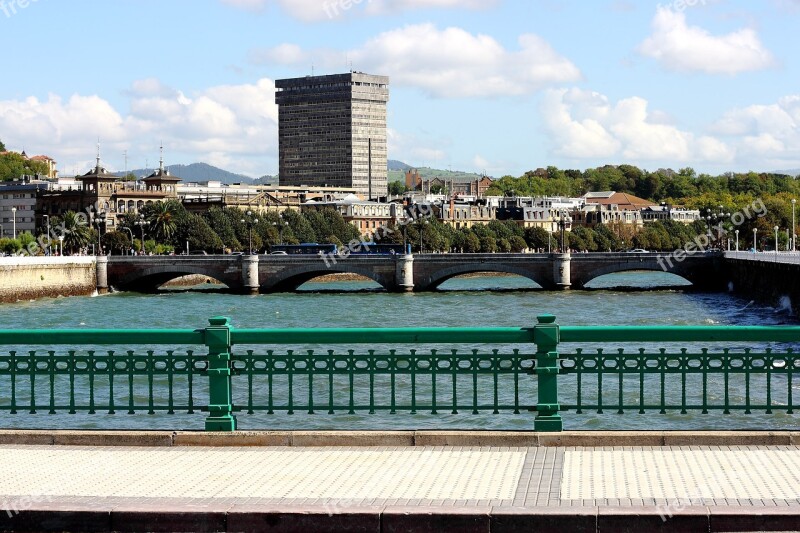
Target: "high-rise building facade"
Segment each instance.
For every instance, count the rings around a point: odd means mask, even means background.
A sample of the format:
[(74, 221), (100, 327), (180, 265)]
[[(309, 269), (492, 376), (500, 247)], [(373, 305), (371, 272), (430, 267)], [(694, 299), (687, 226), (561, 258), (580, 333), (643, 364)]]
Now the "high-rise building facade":
[(371, 75), (358, 72), (342, 74), (276, 80), (276, 102), (279, 107), (279, 185), (351, 187), (368, 199), (387, 195), (387, 129), (388, 77)]

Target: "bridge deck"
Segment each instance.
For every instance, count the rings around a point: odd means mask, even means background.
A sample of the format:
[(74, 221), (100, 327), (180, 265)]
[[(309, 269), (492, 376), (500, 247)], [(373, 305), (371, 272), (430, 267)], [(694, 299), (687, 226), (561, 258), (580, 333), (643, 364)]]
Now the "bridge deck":
[(5, 475), (0, 480), (0, 499), (6, 512), (0, 515), (0, 528), (49, 530), (202, 530), (257, 531), (272, 525), (276, 530), (397, 531), (509, 531), (515, 525), (530, 531), (545, 524), (568, 530), (620, 530), (620, 526), (714, 530), (795, 529), (800, 523), (800, 446), (565, 447), (171, 447), (3, 446), (0, 453)]

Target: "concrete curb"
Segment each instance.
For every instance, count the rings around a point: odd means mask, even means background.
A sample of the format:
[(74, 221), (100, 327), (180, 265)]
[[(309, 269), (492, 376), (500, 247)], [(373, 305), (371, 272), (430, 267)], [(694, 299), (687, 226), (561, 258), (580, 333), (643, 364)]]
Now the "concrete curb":
[(682, 508), (668, 513), (657, 507), (554, 507), (532, 508), (482, 507), (406, 507), (384, 506), (327, 509), (321, 506), (282, 507), (208, 503), (193, 509), (180, 509), (131, 503), (105, 507), (101, 504), (88, 506), (60, 504), (22, 511), (12, 516), (0, 513), (0, 528), (4, 531), (197, 531), (294, 531), (379, 533), (408, 532), (509, 533), (539, 531), (794, 531), (800, 526), (800, 507), (750, 508), (719, 506), (699, 506)]
[(0, 430), (0, 445), (69, 445), (92, 446), (238, 446), (286, 446), (309, 447), (340, 446), (440, 446), (557, 447), (664, 446), (732, 446), (736, 445), (783, 446), (800, 445), (800, 432), (788, 431), (607, 431), (567, 431), (559, 433), (543, 433), (519, 431), (269, 431), (204, 432), (200, 431), (94, 431), (72, 430)]

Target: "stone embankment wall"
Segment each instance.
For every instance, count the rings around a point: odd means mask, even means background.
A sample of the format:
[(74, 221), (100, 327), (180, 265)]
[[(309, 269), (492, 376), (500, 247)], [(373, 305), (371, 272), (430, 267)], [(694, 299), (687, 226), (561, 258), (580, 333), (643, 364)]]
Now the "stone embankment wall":
[(729, 288), (737, 294), (781, 308), (791, 309), (796, 316), (800, 317), (800, 264), (775, 263), (769, 262), (765, 253), (765, 261), (752, 261), (726, 258), (727, 273), (730, 284)]
[(0, 257), (0, 302), (11, 302), (46, 297), (86, 295), (92, 295), (96, 288), (96, 269), (94, 257)]

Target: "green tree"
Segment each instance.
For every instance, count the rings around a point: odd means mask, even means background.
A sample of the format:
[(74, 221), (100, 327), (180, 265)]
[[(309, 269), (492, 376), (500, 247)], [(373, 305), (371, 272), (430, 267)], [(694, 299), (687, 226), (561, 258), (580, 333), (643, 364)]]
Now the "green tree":
[(113, 254), (124, 255), (131, 247), (131, 242), (129, 236), (129, 234), (125, 231), (106, 232), (101, 238), (101, 243), (105, 251)]
[(175, 200), (169, 200), (161, 202), (155, 202), (147, 205), (143, 208), (142, 213), (149, 224), (150, 233), (157, 239), (165, 243), (169, 242), (175, 233), (177, 226), (177, 221), (180, 216), (184, 214), (185, 209), (179, 201)]
[(241, 245), (236, 236), (235, 230), (232, 223), (232, 219), (227, 213), (228, 209), (221, 209), (217, 207), (213, 207), (206, 212), (202, 214), (209, 227), (212, 228), (221, 240), (222, 244), (221, 248), (226, 247), (232, 250), (237, 250), (241, 249)]
[(518, 235), (515, 235), (510, 238), (511, 251), (514, 253), (521, 253), (527, 248), (527, 244), (524, 238)]
[(44, 162), (27, 159), (20, 154), (14, 152), (0, 153), (0, 180), (5, 181), (17, 179), (24, 175), (46, 175), (49, 171), (48, 167)]
[(529, 248), (536, 249), (543, 249), (547, 251), (551, 236), (544, 228), (538, 227), (530, 227), (525, 229), (524, 238)]
[(495, 253), (498, 248), (496, 239), (488, 235), (486, 235), (480, 238), (480, 253)]
[(55, 235), (59, 236), (63, 235), (63, 245), (65, 253), (73, 253), (87, 246), (91, 240), (92, 230), (88, 225), (88, 221), (86, 215), (82, 213), (77, 213), (70, 210), (65, 213), (62, 219), (54, 218)]
[(464, 251), (466, 253), (476, 253), (480, 252), (481, 248), (481, 242), (475, 233), (471, 232), (465, 236)]
[(405, 185), (406, 184), (401, 181), (391, 181), (388, 186), (388, 191), (389, 195), (398, 196), (403, 194), (408, 191)]
[(0, 152), (2, 152), (6, 151), (6, 148), (1, 139), (0, 141)]

